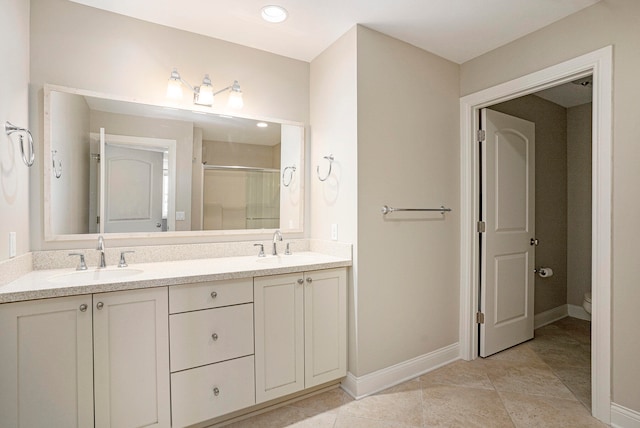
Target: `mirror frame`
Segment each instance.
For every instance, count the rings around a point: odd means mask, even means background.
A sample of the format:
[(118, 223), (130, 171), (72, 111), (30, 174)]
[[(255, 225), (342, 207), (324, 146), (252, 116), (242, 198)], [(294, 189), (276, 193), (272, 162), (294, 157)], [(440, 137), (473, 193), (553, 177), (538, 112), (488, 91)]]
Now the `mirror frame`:
[[(79, 241), (95, 241), (101, 233), (73, 234), (55, 234), (52, 229), (50, 200), (51, 196), (53, 168), (52, 164), (51, 139), (52, 135), (51, 110), (51, 92), (64, 92), (70, 94), (107, 99), (117, 101), (189, 111), (200, 114), (220, 114), (205, 107), (196, 105), (188, 106), (169, 103), (158, 103), (136, 98), (131, 98), (51, 84), (44, 84), (43, 90), (44, 112), (43, 167), (43, 206), (44, 242)], [(211, 242), (229, 241), (231, 237), (240, 240), (247, 240), (257, 236), (271, 236), (278, 229), (245, 229), (176, 231), (158, 232), (104, 233), (105, 238), (112, 239), (149, 239), (161, 241), (166, 238), (176, 243), (176, 238), (222, 238)], [(261, 116), (244, 115), (234, 113), (233, 117), (252, 120), (278, 123), (284, 125), (301, 126), (302, 134), (300, 152), (300, 164), (298, 170), (300, 199), (299, 204), (299, 223), (297, 228), (281, 230), (283, 234), (299, 236), (304, 234), (305, 217), (304, 208), (306, 199), (305, 190), (305, 181), (306, 128), (304, 123)]]

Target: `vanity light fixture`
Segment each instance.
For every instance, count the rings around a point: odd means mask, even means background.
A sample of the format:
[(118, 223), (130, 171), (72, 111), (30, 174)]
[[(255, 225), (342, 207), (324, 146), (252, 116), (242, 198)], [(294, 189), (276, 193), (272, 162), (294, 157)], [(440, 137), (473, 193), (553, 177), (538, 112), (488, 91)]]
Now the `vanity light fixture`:
[(216, 92), (213, 91), (213, 87), (209, 75), (205, 74), (201, 85), (193, 87), (186, 81), (182, 79), (176, 68), (174, 68), (168, 81), (167, 90), (167, 97), (173, 99), (180, 99), (183, 95), (182, 84), (186, 85), (194, 94), (193, 104), (211, 107), (213, 105), (215, 95), (219, 94), (226, 91), (230, 91), (228, 102), (228, 106), (235, 109), (239, 109), (243, 107), (242, 92), (239, 84), (237, 80), (231, 85)]
[(278, 23), (282, 22), (286, 20), (288, 16), (288, 12), (283, 7), (276, 5), (266, 5), (261, 10), (261, 15), (264, 20), (271, 23)]

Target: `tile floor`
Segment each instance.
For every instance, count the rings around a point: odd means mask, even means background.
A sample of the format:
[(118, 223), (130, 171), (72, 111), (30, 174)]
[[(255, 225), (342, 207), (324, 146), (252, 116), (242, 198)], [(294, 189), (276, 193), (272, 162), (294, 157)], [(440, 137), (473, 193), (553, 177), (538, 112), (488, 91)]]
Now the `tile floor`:
[(536, 330), (535, 339), (490, 357), (469, 362), (460, 360), (419, 377), (360, 400), (356, 401), (340, 389), (335, 389), (266, 413), (227, 426), (233, 428), (277, 428), (286, 427), (353, 428), (466, 427), (601, 427), (606, 426), (590, 416), (590, 323), (572, 318), (566, 318)]

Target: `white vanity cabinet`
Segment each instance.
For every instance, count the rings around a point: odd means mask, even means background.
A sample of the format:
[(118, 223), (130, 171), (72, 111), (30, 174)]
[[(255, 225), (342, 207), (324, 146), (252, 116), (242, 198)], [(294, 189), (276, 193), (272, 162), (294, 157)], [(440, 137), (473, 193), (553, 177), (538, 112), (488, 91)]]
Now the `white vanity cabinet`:
[(299, 273), (254, 278), (256, 403), (260, 403), (346, 376), (347, 289), (345, 268), (339, 268)]
[(253, 309), (253, 278), (246, 279), (215, 281), (174, 286), (169, 288), (170, 325), (171, 385), (172, 427), (182, 427), (205, 421), (255, 404)]
[(150, 289), (115, 292), (12, 303), (0, 305), (0, 409), (0, 419), (3, 427), (39, 427), (43, 426), (86, 427), (144, 426), (157, 427), (170, 427), (167, 310), (167, 287)]

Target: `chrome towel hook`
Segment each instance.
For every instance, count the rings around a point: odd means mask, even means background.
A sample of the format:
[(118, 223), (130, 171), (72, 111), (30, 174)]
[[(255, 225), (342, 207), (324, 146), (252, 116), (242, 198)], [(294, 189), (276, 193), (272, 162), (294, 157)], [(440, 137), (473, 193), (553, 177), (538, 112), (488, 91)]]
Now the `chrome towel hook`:
[[(293, 179), (294, 171), (295, 173), (296, 169), (295, 165), (291, 166), (288, 166), (284, 168), (282, 175), (282, 182), (285, 187), (289, 187)], [(288, 170), (290, 170), (289, 178), (288, 183), (285, 177)]]
[(329, 166), (328, 171), (325, 177), (323, 178), (321, 177), (320, 172), (320, 167), (318, 164), (317, 168), (317, 172), (318, 178), (321, 181), (326, 181), (329, 177), (331, 175), (332, 167), (332, 163), (334, 162), (334, 158), (333, 154), (331, 154), (327, 156), (322, 157), (325, 159), (329, 161)]
[[(5, 127), (5, 132), (9, 137), (14, 133), (18, 133), (19, 137), (21, 155), (24, 163), (29, 167), (33, 165), (35, 157), (33, 138), (31, 133), (28, 129), (19, 127), (14, 125), (10, 122), (6, 120)], [(27, 135), (29, 142), (29, 155), (27, 156), (24, 149), (24, 138), (23, 134)]]
[(54, 176), (59, 179), (61, 177), (62, 173), (62, 161), (58, 159), (58, 165), (56, 168), (56, 159), (55, 159), (57, 152), (57, 150), (52, 150), (52, 163)]

